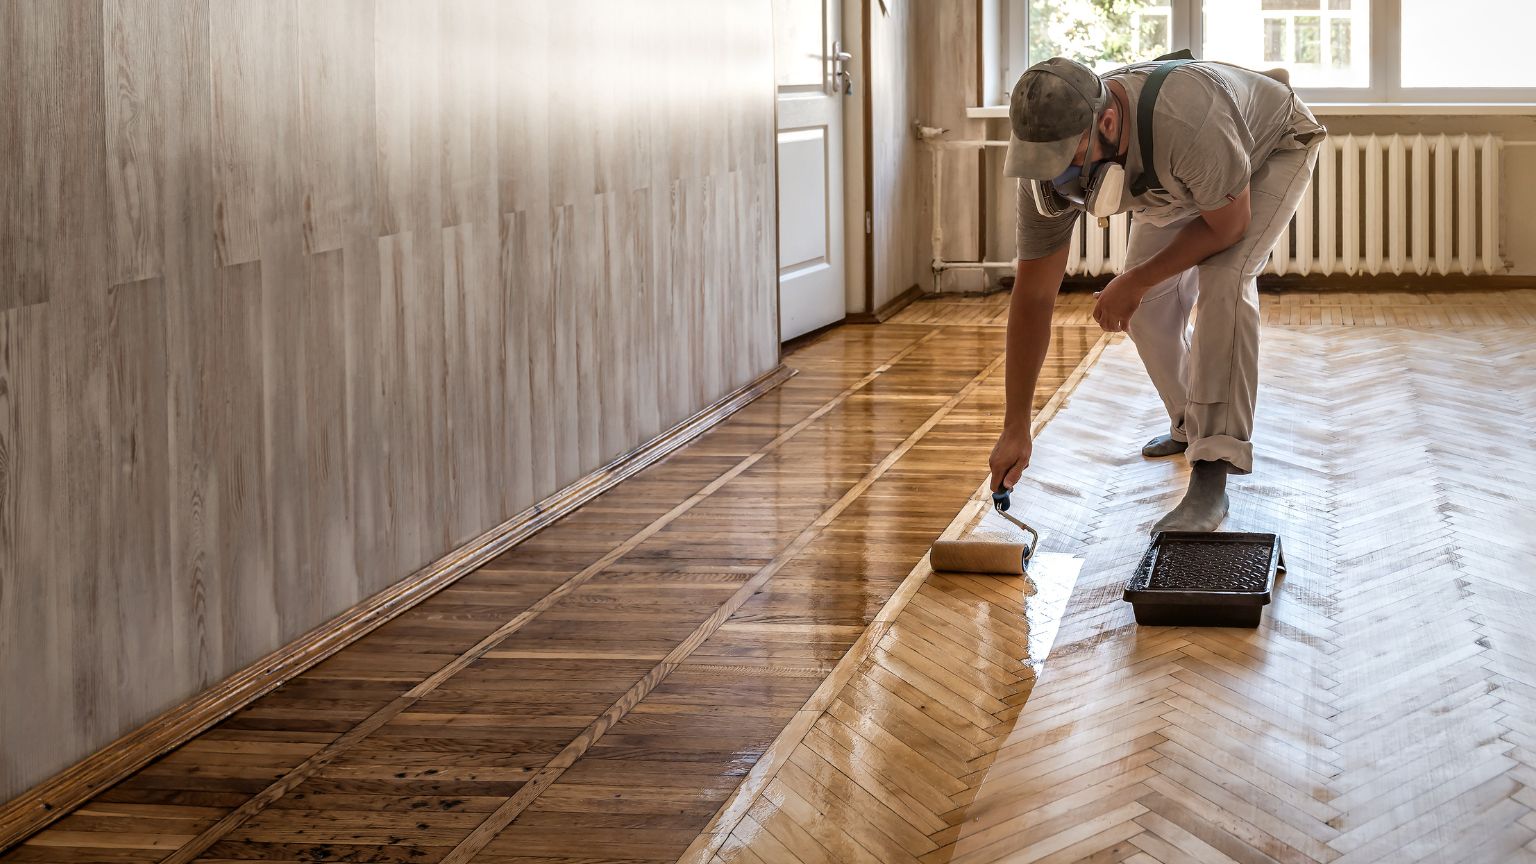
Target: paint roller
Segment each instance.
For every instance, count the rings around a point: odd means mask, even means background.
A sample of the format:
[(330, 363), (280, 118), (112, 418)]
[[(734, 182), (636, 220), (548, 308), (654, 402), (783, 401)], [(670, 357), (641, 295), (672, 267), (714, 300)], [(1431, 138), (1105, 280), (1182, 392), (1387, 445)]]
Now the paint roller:
[(1003, 487), (992, 494), (994, 508), (998, 514), (1030, 535), (1028, 542), (1021, 542), (1010, 539), (979, 539), (974, 536), (966, 540), (937, 540), (929, 550), (930, 565), (934, 571), (953, 571), (1018, 576), (1024, 573), (1026, 564), (1032, 556), (1038, 544), (1039, 533), (1027, 524), (1006, 512), (1010, 505), (1010, 488)]

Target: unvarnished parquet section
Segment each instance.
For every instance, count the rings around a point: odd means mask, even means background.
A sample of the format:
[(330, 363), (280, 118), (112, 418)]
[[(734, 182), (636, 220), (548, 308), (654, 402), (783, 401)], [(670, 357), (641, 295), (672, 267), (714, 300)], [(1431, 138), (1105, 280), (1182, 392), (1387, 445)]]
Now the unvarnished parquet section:
[[(1032, 593), (1019, 582), (923, 574), (888, 625), (874, 659), (859, 665), (771, 777), (754, 778), (756, 791), (694, 847), (721, 862), (794, 861), (1476, 862), (1536, 861), (1532, 732), (1536, 591), (1528, 572), (1536, 510), (1527, 491), (1536, 471), (1527, 443), (1536, 393), (1529, 326), (1271, 328), (1266, 333), (1256, 473), (1237, 481), (1228, 530), (1278, 530), (1291, 567), (1260, 629), (1137, 628), (1120, 594), (1154, 520), (1177, 499), (1185, 469), (1176, 462), (1142, 460), (1134, 446), (1162, 421), (1160, 409), (1128, 342), (1111, 346), (1037, 442), (1035, 462), (1015, 495), (1024, 515), (1047, 533), (1046, 547), (1081, 566), (1055, 572), (1054, 556), (1035, 568)], [(1032, 602), (1064, 587), (1072, 590), (1048, 657), (1023, 641)]]
[[(1271, 326), (1323, 325), (1427, 327), (1493, 325), (1536, 325), (1536, 289), (1482, 290), (1469, 287), (1437, 292), (1376, 290), (1366, 291), (1260, 291), (1263, 322)], [(1007, 293), (984, 295), (936, 295), (906, 308), (891, 319), (893, 323), (939, 323), (1005, 327), (1007, 318)], [(1095, 326), (1091, 316), (1094, 300), (1092, 291), (1076, 288), (1062, 292), (1055, 321), (1063, 325)]]
[(615, 4), (598, 0), (4, 0), (0, 11), (0, 273), (0, 801), (14, 796), (674, 427), (777, 366), (771, 3), (685, 0)]

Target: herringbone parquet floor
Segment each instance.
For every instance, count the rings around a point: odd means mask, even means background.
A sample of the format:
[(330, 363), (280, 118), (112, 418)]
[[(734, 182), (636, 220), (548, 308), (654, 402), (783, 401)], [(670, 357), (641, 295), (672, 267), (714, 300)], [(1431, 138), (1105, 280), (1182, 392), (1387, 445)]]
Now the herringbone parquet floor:
[[(1033, 465), (1015, 496), (1020, 513), (1045, 534), (1045, 551), (1024, 580), (934, 574), (921, 564), (882, 612), (873, 628), (777, 741), (683, 859), (698, 862), (874, 861), (972, 862), (1536, 862), (1536, 502), (1532, 428), (1536, 421), (1536, 340), (1529, 324), (1477, 326), (1270, 327), (1266, 330), (1255, 474), (1237, 480), (1227, 530), (1269, 530), (1282, 534), (1290, 567), (1260, 629), (1137, 628), (1120, 590), (1147, 543), (1146, 530), (1177, 498), (1186, 468), (1181, 460), (1144, 461), (1135, 446), (1165, 420), (1129, 342), (1111, 344), (1037, 440)], [(967, 533), (983, 518), (979, 492), (948, 533)]]

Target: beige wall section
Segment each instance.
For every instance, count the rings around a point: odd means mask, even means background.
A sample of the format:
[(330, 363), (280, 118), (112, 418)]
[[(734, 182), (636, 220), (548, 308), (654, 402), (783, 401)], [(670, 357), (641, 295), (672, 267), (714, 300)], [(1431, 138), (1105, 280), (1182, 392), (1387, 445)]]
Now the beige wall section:
[[(873, 204), (875, 305), (877, 309), (913, 286), (933, 291), (931, 223), (933, 205), (931, 153), (914, 136), (913, 121), (948, 129), (947, 139), (980, 138), (986, 122), (966, 119), (966, 107), (976, 100), (978, 52), (978, 4), (970, 0), (868, 0), (871, 21)], [(979, 201), (980, 171), (976, 153), (952, 152), (945, 155), (941, 208), (945, 234), (944, 257), (953, 260), (978, 260), (981, 242)], [(949, 271), (942, 281), (943, 290), (976, 290), (982, 285), (979, 271)]]
[[(917, 33), (915, 64), (920, 73), (915, 76), (918, 115), (926, 125), (948, 129), (945, 138), (973, 140), (984, 137), (986, 122), (966, 118), (966, 108), (978, 104), (980, 4), (973, 0), (913, 0)], [(979, 193), (982, 183), (979, 154), (969, 151), (955, 151), (945, 154), (940, 201), (935, 202), (942, 214), (945, 237), (942, 253), (946, 260), (971, 261), (981, 260), (982, 228)], [(979, 270), (947, 270), (941, 284), (944, 291), (981, 289), (983, 276)], [(931, 257), (930, 226), (925, 220), (919, 237), (924, 260)], [(925, 150), (920, 153), (924, 178), (931, 176), (930, 154)]]
[(547, 0), (11, 0), (0, 5), (0, 261), (0, 799), (8, 798), (657, 434), (777, 364), (771, 24), (767, 2)]
[(918, 20), (916, 9), (929, 0), (885, 0), (884, 9), (877, 0), (866, 0), (870, 5), (870, 55), (872, 71), (871, 141), (873, 201), (872, 214), (874, 265), (874, 310), (878, 310), (915, 285), (932, 291), (929, 244), (930, 204), (927, 155), (914, 134), (912, 123), (918, 116), (917, 99), (924, 68), (917, 66)]

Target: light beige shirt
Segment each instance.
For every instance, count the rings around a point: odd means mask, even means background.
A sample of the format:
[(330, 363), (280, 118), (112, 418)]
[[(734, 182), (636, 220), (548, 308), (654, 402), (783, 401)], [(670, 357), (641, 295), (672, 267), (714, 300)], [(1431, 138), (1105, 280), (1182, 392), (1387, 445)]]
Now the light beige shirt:
[[(1129, 208), (1135, 218), (1156, 225), (1168, 224), (1198, 211), (1220, 209), (1236, 197), (1269, 154), (1277, 150), (1303, 148), (1321, 138), (1325, 130), (1287, 84), (1242, 67), (1211, 61), (1200, 61), (1177, 69), (1164, 80), (1154, 111), (1154, 158), (1163, 191), (1151, 190), (1131, 200)], [(1038, 213), (1026, 182), (1020, 182), (1017, 198), (1017, 255), (1021, 260), (1048, 256), (1069, 242), (1077, 211), (1053, 218)], [(1128, 178), (1136, 178), (1142, 164), (1136, 120), (1138, 100), (1149, 73), (1158, 64), (1149, 62), (1124, 67), (1103, 75), (1124, 85), (1129, 103), (1126, 166)]]

